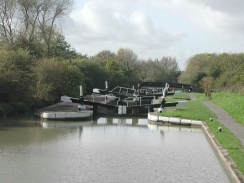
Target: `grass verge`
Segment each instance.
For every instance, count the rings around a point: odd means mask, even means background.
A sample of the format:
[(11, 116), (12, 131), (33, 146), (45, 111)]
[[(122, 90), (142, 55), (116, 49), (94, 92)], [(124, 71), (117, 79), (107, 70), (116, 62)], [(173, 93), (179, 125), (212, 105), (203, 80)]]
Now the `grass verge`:
[[(205, 121), (209, 127), (211, 131), (222, 146), (223, 148), (227, 149), (229, 155), (236, 164), (239, 171), (244, 175), (244, 151), (240, 142), (232, 133), (231, 131), (219, 122), (214, 113), (210, 110), (204, 105), (201, 103), (204, 101), (208, 101), (204, 95), (204, 94), (195, 93), (196, 97), (197, 97), (197, 101), (188, 100), (188, 106), (176, 107), (172, 107), (166, 108), (165, 112), (158, 114), (161, 115), (171, 117), (179, 117), (187, 119), (193, 119), (198, 120)], [(230, 93), (214, 93), (212, 102), (218, 105), (229, 113), (233, 118), (238, 119), (242, 119), (243, 115), (241, 111), (237, 112), (234, 109), (236, 108), (234, 102), (240, 103), (236, 106), (244, 106), (244, 97), (239, 100), (238, 95)], [(166, 100), (168, 102), (179, 101), (179, 99), (185, 99), (189, 98), (187, 93), (183, 93), (182, 95), (176, 96), (167, 97)], [(222, 133), (218, 132), (218, 127), (222, 127)], [(211, 118), (214, 120), (210, 121), (210, 119)], [(241, 108), (243, 112), (243, 107)]]
[(244, 96), (239, 94), (223, 92), (218, 92), (220, 93), (215, 93), (211, 96), (213, 96), (212, 102), (219, 106), (231, 115), (235, 120), (243, 125), (244, 125)]

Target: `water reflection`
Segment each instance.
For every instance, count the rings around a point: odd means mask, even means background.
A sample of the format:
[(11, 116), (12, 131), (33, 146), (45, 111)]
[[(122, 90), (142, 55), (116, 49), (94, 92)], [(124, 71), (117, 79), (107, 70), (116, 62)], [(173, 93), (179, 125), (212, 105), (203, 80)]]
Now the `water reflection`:
[(91, 126), (93, 125), (93, 121), (79, 122), (71, 122), (73, 121), (68, 122), (60, 121), (42, 121), (44, 122), (40, 122), (42, 127), (45, 128), (72, 128), (70, 129), (75, 128), (81, 128), (85, 126)]
[(43, 122), (37, 121), (41, 126), (32, 126), (4, 128), (6, 130), (0, 131), (0, 182), (17, 182), (21, 183), (32, 182), (38, 183), (47, 182), (57, 183), (62, 182), (133, 182), (214, 182), (230, 183), (229, 179), (211, 148), (211, 147), (200, 128), (195, 128), (179, 126), (163, 126), (149, 125), (147, 119), (131, 118), (99, 118), (89, 121), (73, 122), (55, 121)]
[(202, 129), (199, 127), (193, 127), (178, 125), (167, 125), (161, 126), (148, 124), (148, 128), (152, 130), (167, 131), (181, 131), (196, 132), (202, 132)]
[(95, 121), (93, 121), (93, 125), (110, 125), (127, 126), (127, 125), (134, 126), (139, 126), (137, 125), (147, 126), (148, 122), (148, 119), (144, 118), (115, 118), (109, 118), (101, 117), (99, 118)]
[(201, 128), (197, 127), (184, 126), (180, 125), (174, 125), (166, 124), (162, 126), (155, 125), (151, 124), (148, 123), (148, 119), (144, 118), (109, 118), (101, 117), (94, 120), (76, 122), (68, 121), (42, 121), (40, 125), (44, 128), (80, 128), (90, 126), (128, 126), (145, 127), (151, 130), (168, 131), (175, 131), (202, 132)]
[(125, 126), (129, 125), (130, 126), (142, 126), (147, 127), (148, 123), (148, 120), (144, 118), (143, 119), (135, 118), (107, 118), (101, 117), (95, 120), (85, 121), (76, 122), (68, 121), (41, 121), (40, 123), (43, 128), (74, 128), (88, 126), (96, 126), (107, 125), (111, 126), (112, 125)]

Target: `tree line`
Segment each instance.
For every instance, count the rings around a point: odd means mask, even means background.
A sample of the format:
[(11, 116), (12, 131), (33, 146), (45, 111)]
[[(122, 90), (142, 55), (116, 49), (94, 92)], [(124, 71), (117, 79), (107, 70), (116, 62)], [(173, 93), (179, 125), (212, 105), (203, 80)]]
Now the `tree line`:
[(123, 86), (130, 87), (135, 86), (140, 82), (146, 81), (167, 82), (177, 82), (177, 77), (181, 74), (176, 59), (172, 57), (163, 57), (160, 59), (150, 60), (142, 60), (138, 59), (136, 54), (130, 49), (126, 48), (120, 48), (116, 54), (109, 51), (102, 51), (92, 57), (82, 56), (77, 53), (75, 58), (69, 59), (58, 57), (45, 57), (37, 59), (26, 50), (19, 48), (16, 50), (1, 46), (0, 51), (0, 109), (6, 108), (6, 105), (10, 106), (8, 110), (4, 109), (5, 113), (14, 111), (27, 110), (27, 108), (40, 107), (49, 104), (57, 102), (60, 100), (60, 96), (65, 95), (75, 97), (79, 97), (79, 85), (83, 86), (84, 94), (91, 94), (94, 87), (97, 88), (105, 89), (105, 81), (108, 81), (110, 90), (117, 86)]
[(185, 71), (181, 74), (179, 78), (179, 82), (186, 83), (194, 85), (198, 85), (202, 87), (205, 91), (206, 95), (211, 99), (211, 91), (216, 90), (222, 90), (244, 94), (244, 75), (243, 71), (244, 67), (244, 53), (223, 53), (219, 54), (213, 53), (204, 53), (202, 54), (197, 54), (191, 57), (187, 62), (187, 66)]
[(115, 53), (109, 50), (103, 50), (93, 56), (89, 57), (76, 51), (65, 39), (61, 31), (58, 30), (56, 22), (60, 18), (68, 14), (72, 8), (73, 0), (0, 0), (0, 116), (15, 113), (28, 111), (54, 103), (59, 102), (60, 96), (65, 95), (75, 97), (79, 97), (79, 85), (83, 86), (84, 94), (90, 94), (94, 88), (105, 88), (105, 81), (108, 81), (110, 90), (117, 86), (132, 86), (144, 81), (167, 82), (177, 82), (177, 79), (181, 72), (175, 57), (164, 57), (157, 59), (139, 59), (136, 53), (132, 50), (128, 48), (121, 48)]
[(210, 53), (198, 54), (191, 57), (187, 62), (187, 66), (184, 72), (180, 71), (176, 58), (172, 57), (165, 57), (154, 59), (139, 59), (136, 53), (132, 50), (128, 48), (121, 48), (115, 53), (109, 50), (103, 50), (93, 56), (89, 57), (76, 51), (65, 39), (61, 31), (58, 30), (57, 21), (68, 14), (72, 10), (73, 0), (0, 0), (0, 116), (12, 113), (27, 111), (53, 103), (58, 102), (61, 95), (66, 95), (75, 97), (79, 97), (79, 85), (83, 86), (84, 94), (90, 94), (94, 88), (105, 88), (105, 81), (108, 81), (110, 90), (117, 86), (131, 87), (141, 82), (176, 82), (201, 86), (205, 91), (206, 95), (211, 99), (211, 92), (213, 89), (222, 90), (224, 89), (240, 93), (244, 93), (244, 76), (243, 72), (244, 66), (244, 53), (221, 53), (223, 54)]

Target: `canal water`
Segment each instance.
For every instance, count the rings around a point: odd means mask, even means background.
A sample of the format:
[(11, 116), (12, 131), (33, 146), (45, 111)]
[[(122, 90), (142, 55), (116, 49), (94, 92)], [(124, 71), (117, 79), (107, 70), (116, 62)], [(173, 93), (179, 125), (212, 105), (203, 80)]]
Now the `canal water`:
[(191, 183), (204, 183), (208, 182), (215, 183), (229, 183), (230, 180), (208, 141), (200, 128), (195, 128), (176, 126), (162, 126), (148, 125), (147, 119), (133, 118), (99, 118), (94, 120), (78, 122), (51, 122), (27, 121), (18, 126), (6, 127), (0, 127), (0, 183), (25, 183), (29, 182), (42, 183), (64, 183), (68, 182), (87, 183), (146, 183), (150, 182), (157, 183), (177, 183), (182, 182)]

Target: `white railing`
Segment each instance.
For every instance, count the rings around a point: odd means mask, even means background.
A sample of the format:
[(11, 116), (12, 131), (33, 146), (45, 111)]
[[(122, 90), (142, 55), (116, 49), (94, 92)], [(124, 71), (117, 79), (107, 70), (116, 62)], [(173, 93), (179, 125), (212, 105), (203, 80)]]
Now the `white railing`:
[[(118, 87), (116, 87), (109, 92), (116, 92), (122, 94), (128, 95), (128, 94), (132, 95), (135, 94), (136, 90), (132, 88), (129, 88), (117, 86)], [(116, 91), (118, 88), (118, 92)]]
[[(124, 103), (125, 101), (126, 103), (127, 108), (129, 106), (141, 106), (150, 104), (154, 104), (153, 103), (155, 99), (154, 95), (153, 97), (151, 96), (144, 96), (142, 97), (129, 97), (124, 99)], [(145, 99), (149, 99), (148, 101), (150, 102), (147, 103), (142, 103), (143, 101), (145, 102)], [(151, 99), (152, 97), (152, 100), (149, 100)]]

